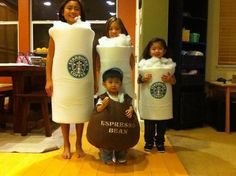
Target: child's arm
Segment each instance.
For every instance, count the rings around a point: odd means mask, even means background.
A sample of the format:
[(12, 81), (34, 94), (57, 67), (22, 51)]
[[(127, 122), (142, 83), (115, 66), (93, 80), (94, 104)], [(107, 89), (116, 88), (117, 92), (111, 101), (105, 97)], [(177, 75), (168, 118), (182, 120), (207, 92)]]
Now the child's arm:
[(98, 86), (100, 74), (100, 58), (98, 54), (97, 54), (95, 58), (94, 67), (94, 93), (97, 93), (98, 91)]
[(138, 77), (138, 84), (147, 82), (152, 78), (152, 74), (148, 73), (145, 73), (144, 76), (140, 75)]
[(109, 97), (105, 97), (101, 102), (102, 103), (99, 103), (96, 107), (97, 112), (101, 112), (102, 111), (108, 106), (109, 102)]
[(52, 69), (53, 61), (55, 46), (53, 39), (50, 36), (49, 43), (49, 47), (47, 56), (46, 65), (46, 82), (45, 89), (48, 95), (48, 96), (52, 96), (53, 91), (52, 76)]
[(132, 118), (133, 114), (133, 106), (132, 105), (129, 107), (130, 108), (125, 111), (125, 115), (129, 118)]
[(177, 82), (176, 81), (175, 76), (170, 74), (170, 73), (167, 74), (162, 76), (162, 81), (166, 83), (169, 83), (173, 85)]
[(134, 87), (135, 85), (135, 58), (133, 54), (131, 54), (130, 59), (131, 74), (131, 79)]
[(134, 70), (135, 68), (135, 58), (133, 54), (131, 54), (130, 59), (130, 64), (131, 70)]

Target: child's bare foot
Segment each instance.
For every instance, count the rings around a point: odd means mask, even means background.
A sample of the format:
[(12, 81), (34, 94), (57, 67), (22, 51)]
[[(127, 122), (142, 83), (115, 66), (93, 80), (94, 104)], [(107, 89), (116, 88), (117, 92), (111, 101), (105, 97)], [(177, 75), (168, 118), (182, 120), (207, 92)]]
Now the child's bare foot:
[(78, 158), (86, 156), (85, 155), (85, 154), (82, 148), (81, 144), (76, 144), (76, 151)]
[(64, 159), (71, 159), (71, 155), (72, 157), (70, 150), (70, 146), (64, 146), (64, 150), (62, 156)]

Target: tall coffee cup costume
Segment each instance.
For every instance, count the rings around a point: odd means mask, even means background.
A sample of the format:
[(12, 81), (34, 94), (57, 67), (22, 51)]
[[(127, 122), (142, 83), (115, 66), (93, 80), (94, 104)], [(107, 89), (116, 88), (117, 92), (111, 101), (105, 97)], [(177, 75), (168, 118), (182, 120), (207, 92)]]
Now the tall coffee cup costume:
[(140, 93), (139, 108), (140, 116), (142, 119), (149, 120), (165, 120), (173, 118), (172, 97), (172, 85), (168, 83), (162, 82), (161, 77), (165, 74), (171, 73), (170, 74), (174, 74), (176, 64), (171, 60), (173, 59), (161, 58), (156, 58), (154, 57), (147, 60), (143, 59), (139, 62), (138, 68), (139, 74), (144, 75), (145, 73), (149, 73), (153, 75), (151, 79), (148, 83), (140, 85)]
[[(98, 148), (113, 150), (125, 150), (130, 148), (134, 146), (138, 143), (140, 133), (140, 129), (138, 120), (135, 112), (133, 112), (132, 118), (127, 118), (124, 112), (128, 109), (132, 102), (132, 98), (125, 93), (123, 97), (123, 102), (116, 102), (111, 99), (109, 104), (103, 112), (97, 112), (95, 108), (88, 124), (87, 131), (87, 138), (90, 143)], [(109, 95), (105, 93), (101, 95), (100, 94), (99, 98), (103, 99)]]
[(55, 49), (53, 62), (52, 75), (53, 84), (52, 107), (52, 115), (53, 121), (60, 123), (82, 123), (88, 121), (93, 108), (93, 82), (90, 80), (93, 80), (92, 57), (92, 45), (94, 37), (94, 31), (91, 30), (89, 23), (80, 21), (78, 18), (77, 22), (71, 25), (67, 23), (61, 22), (54, 22), (54, 26), (49, 29), (49, 35), (53, 38), (55, 45)]
[[(99, 39), (99, 44), (96, 48), (98, 53), (100, 57), (100, 63), (101, 67), (100, 70), (100, 74), (101, 76), (104, 72), (104, 71), (114, 67), (119, 67), (117, 68), (121, 69), (124, 74), (123, 83), (123, 91), (127, 93), (129, 96), (133, 97), (134, 92), (132, 83), (131, 79), (131, 75), (130, 58), (132, 50), (132, 46), (130, 46), (130, 36), (127, 36), (123, 34), (119, 34), (119, 36), (118, 37), (110, 38), (105, 37), (105, 36)], [(102, 79), (100, 75), (98, 86), (98, 92), (97, 94), (99, 95), (105, 92), (105, 90), (103, 86), (102, 85)]]

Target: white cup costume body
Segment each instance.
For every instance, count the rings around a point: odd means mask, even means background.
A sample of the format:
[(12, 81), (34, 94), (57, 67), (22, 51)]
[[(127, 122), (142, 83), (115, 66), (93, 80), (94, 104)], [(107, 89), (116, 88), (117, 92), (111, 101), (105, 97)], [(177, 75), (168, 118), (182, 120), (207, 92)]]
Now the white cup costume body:
[(149, 62), (150, 65), (148, 67), (148, 63), (145, 67), (140, 66), (140, 63), (144, 61), (142, 60), (139, 64), (139, 74), (144, 75), (145, 73), (149, 73), (152, 74), (152, 78), (148, 82), (140, 84), (140, 91), (139, 108), (140, 116), (142, 119), (149, 120), (165, 120), (173, 118), (172, 96), (172, 86), (170, 83), (166, 83), (161, 80), (161, 77), (165, 74), (174, 74), (176, 64), (171, 61), (173, 63), (167, 64), (159, 64), (161, 63), (156, 64)]
[[(100, 57), (100, 76), (98, 84), (98, 95), (102, 94), (102, 93), (106, 92), (106, 90), (103, 86), (102, 75), (105, 71), (111, 68), (116, 67), (122, 70), (123, 74), (123, 80), (122, 87), (123, 91), (127, 93), (129, 96), (133, 97), (134, 93), (134, 90), (131, 78), (131, 74), (130, 59), (132, 50), (132, 46), (130, 46), (130, 40), (129, 36), (125, 36), (124, 34), (120, 34), (119, 37), (111, 38), (105, 38), (104, 37), (100, 39), (99, 40), (100, 45), (97, 45), (96, 49)], [(104, 39), (104, 41), (100, 40)]]
[(52, 118), (54, 122), (61, 123), (82, 123), (88, 121), (93, 108), (93, 92), (94, 87), (93, 83), (92, 52), (92, 45), (94, 37), (94, 31), (92, 31), (89, 24), (81, 21), (71, 25), (61, 22), (55, 22), (53, 27), (49, 29), (49, 35), (53, 38), (55, 45), (55, 49), (53, 61), (52, 76), (53, 84), (52, 107)]

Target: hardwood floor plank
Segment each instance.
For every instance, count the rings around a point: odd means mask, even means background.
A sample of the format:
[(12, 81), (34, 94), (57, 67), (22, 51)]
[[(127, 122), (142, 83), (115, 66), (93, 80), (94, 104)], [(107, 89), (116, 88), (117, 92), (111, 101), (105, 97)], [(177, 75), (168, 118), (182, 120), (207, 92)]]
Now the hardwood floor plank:
[(74, 145), (76, 140), (74, 132), (70, 135), (71, 146), (71, 150), (73, 154), (71, 160), (66, 160), (61, 157), (61, 154), (63, 150), (63, 147), (58, 150), (53, 151), (39, 154), (21, 153), (0, 153), (0, 176), (62, 176), (72, 176), (76, 175), (89, 176), (186, 176), (188, 175), (182, 164), (179, 160), (176, 154), (167, 139), (166, 144), (166, 153), (158, 153), (155, 147), (150, 153), (144, 152), (143, 148), (144, 144), (143, 135), (143, 130), (141, 130), (139, 143), (133, 148), (128, 151), (127, 158), (127, 163), (123, 164), (105, 165), (100, 159), (98, 155), (99, 150), (93, 146), (89, 144), (86, 138), (86, 134), (84, 134), (83, 139), (83, 147), (86, 154), (84, 158), (78, 158), (75, 152), (75, 147)]
[[(8, 157), (6, 159), (5, 157), (5, 162), (3, 164), (4, 168), (3, 166), (0, 170), (0, 175), (3, 176), (12, 176), (21, 175), (22, 169), (23, 169), (28, 166), (27, 157), (29, 158), (30, 157), (26, 155), (28, 154), (19, 154), (9, 153)], [(15, 164), (12, 164), (13, 163)]]
[(42, 155), (43, 154), (30, 154), (31, 159), (32, 160), (28, 162), (32, 164), (31, 165), (27, 165), (29, 166), (25, 169), (24, 174), (23, 176), (33, 176), (31, 175), (37, 176), (41, 176), (45, 170), (48, 166), (48, 164), (50, 160), (52, 157), (57, 155), (58, 151), (56, 152), (50, 152), (46, 154), (46, 153)]
[(65, 166), (62, 171), (61, 170), (60, 176), (77, 175), (80, 175), (81, 174), (80, 170), (81, 171), (82, 162), (84, 161), (78, 159), (77, 156), (72, 156), (71, 160), (67, 162)]
[(114, 176), (115, 174), (115, 166), (113, 165), (107, 165), (103, 164), (100, 160), (99, 168), (98, 169), (97, 176)]

